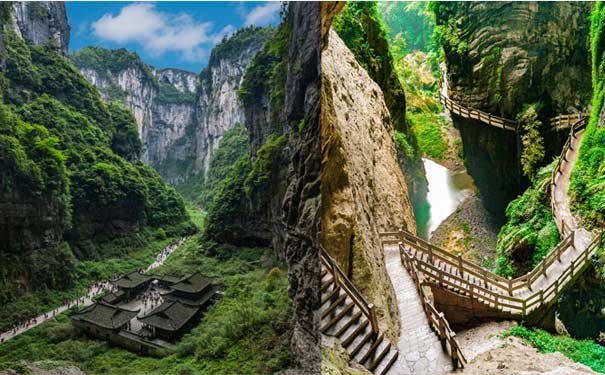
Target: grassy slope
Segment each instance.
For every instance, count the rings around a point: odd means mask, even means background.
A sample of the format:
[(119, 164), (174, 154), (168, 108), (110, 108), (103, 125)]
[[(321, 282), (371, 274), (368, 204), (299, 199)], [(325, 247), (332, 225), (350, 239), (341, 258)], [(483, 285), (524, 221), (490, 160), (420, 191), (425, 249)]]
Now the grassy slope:
[(503, 333), (503, 337), (514, 336), (522, 338), (526, 342), (537, 348), (541, 352), (546, 353), (559, 352), (576, 362), (581, 363), (600, 373), (605, 373), (605, 347), (595, 343), (590, 340), (577, 340), (567, 336), (558, 336), (539, 329), (531, 329), (521, 326), (517, 326)]
[(118, 373), (141, 374), (182, 374), (271, 373), (289, 366), (290, 323), (291, 309), (287, 291), (287, 276), (272, 257), (269, 250), (257, 249), (232, 248), (232, 255), (223, 259), (206, 255), (199, 242), (199, 236), (195, 236), (178, 249), (168, 261), (154, 273), (182, 275), (189, 272), (198, 271), (213, 277), (224, 286), (225, 296), (205, 313), (201, 323), (178, 343), (176, 353), (161, 359), (141, 357), (127, 351), (108, 346), (104, 342), (77, 335), (65, 314), (53, 321), (46, 323), (0, 346), (0, 369), (15, 366), (10, 364), (17, 360), (44, 361), (48, 367), (71, 364), (81, 367), (89, 374)]
[(555, 247), (559, 241), (559, 233), (550, 208), (550, 195), (549, 190), (552, 170), (555, 162), (539, 170), (533, 184), (522, 195), (511, 202), (506, 209), (507, 221), (500, 231), (498, 238), (497, 250), (498, 254), (496, 272), (501, 275), (514, 277), (529, 271), (539, 263), (543, 257)]

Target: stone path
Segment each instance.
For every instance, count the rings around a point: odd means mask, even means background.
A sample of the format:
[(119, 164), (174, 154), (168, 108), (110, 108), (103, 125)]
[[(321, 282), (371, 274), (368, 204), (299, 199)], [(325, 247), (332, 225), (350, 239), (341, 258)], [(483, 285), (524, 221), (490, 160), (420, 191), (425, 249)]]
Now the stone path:
[[(91, 286), (87, 294), (69, 302), (53, 310), (35, 317), (13, 329), (0, 334), (0, 343), (3, 343), (47, 321), (64, 312), (74, 306), (80, 306), (82, 307), (92, 305), (94, 297), (106, 291), (111, 290), (112, 286), (111, 281), (103, 281), (105, 282), (96, 283)], [(183, 237), (177, 241), (170, 244), (160, 252), (153, 263), (145, 269), (146, 272), (158, 267), (163, 264), (168, 257), (184, 242), (190, 237)]]
[(554, 205), (557, 224), (561, 231), (560, 220), (563, 220), (568, 227), (572, 230), (576, 230), (575, 237), (576, 244), (584, 248), (590, 243), (591, 235), (587, 230), (579, 226), (579, 221), (572, 213), (570, 209), (569, 194), (570, 176), (576, 160), (578, 156), (580, 146), (585, 132), (583, 131), (577, 133), (572, 140), (571, 147), (567, 152), (566, 157), (567, 161), (561, 160), (560, 172), (555, 179), (556, 184), (553, 192), (551, 193), (554, 200)]
[(398, 362), (404, 362), (397, 367), (405, 370), (396, 374), (433, 375), (447, 374), (453, 370), (451, 358), (442, 348), (441, 342), (430, 326), (414, 284), (413, 280), (401, 262), (397, 245), (385, 245), (385, 263), (387, 272), (391, 279), (397, 299), (401, 324), (401, 332), (397, 344), (399, 352)]

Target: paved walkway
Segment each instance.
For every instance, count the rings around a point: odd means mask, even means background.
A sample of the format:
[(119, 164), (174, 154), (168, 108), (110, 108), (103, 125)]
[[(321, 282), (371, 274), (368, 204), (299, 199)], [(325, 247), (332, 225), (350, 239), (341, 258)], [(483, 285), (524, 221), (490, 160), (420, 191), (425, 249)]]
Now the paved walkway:
[(584, 135), (584, 131), (575, 134), (571, 144), (571, 149), (568, 150), (566, 156), (567, 161), (562, 160), (560, 168), (560, 173), (555, 177), (555, 190), (551, 193), (554, 200), (554, 206), (557, 225), (561, 231), (561, 224), (560, 220), (564, 220), (566, 225), (572, 230), (576, 230), (575, 237), (576, 247), (580, 246), (583, 250), (590, 242), (591, 238), (591, 234), (585, 229), (579, 226), (579, 220), (572, 213), (570, 209), (569, 194), (568, 192), (569, 188), (571, 172), (575, 164), (581, 143)]
[[(111, 280), (93, 284), (89, 289), (87, 294), (69, 302), (51, 311), (33, 318), (27, 322), (21, 324), (16, 328), (0, 334), (0, 343), (5, 342), (47, 321), (64, 312), (74, 306), (87, 306), (93, 303), (92, 299), (96, 296), (104, 292), (112, 289)], [(146, 272), (158, 267), (163, 264), (168, 257), (184, 242), (190, 237), (184, 237), (170, 244), (160, 252), (153, 263), (145, 269)]]
[(428, 374), (435, 375), (446, 374), (453, 370), (451, 358), (443, 349), (440, 340), (431, 328), (419, 297), (413, 280), (401, 262), (397, 245), (385, 245), (385, 264), (396, 294), (401, 324), (401, 334), (397, 343), (399, 354), (397, 366), (403, 370), (390, 373), (424, 375)]

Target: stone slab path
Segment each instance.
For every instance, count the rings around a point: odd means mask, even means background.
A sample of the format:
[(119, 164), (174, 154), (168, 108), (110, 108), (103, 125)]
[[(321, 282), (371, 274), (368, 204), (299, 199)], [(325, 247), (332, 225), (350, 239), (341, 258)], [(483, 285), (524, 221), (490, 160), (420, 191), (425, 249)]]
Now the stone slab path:
[(566, 225), (572, 230), (576, 230), (575, 236), (576, 246), (583, 249), (590, 243), (591, 235), (588, 231), (579, 225), (580, 223), (577, 217), (573, 215), (570, 209), (569, 195), (570, 175), (577, 159), (581, 143), (584, 135), (584, 131), (577, 132), (571, 143), (571, 148), (567, 151), (566, 156), (567, 161), (561, 160), (560, 172), (555, 179), (556, 184), (553, 192), (551, 193), (554, 200), (554, 206), (557, 224), (561, 231), (561, 226), (560, 221), (564, 220)]
[(391, 279), (396, 294), (401, 324), (401, 332), (397, 344), (399, 352), (398, 362), (403, 361), (397, 367), (403, 369), (399, 374), (428, 375), (426, 374), (437, 375), (450, 373), (453, 369), (451, 358), (443, 349), (440, 340), (431, 328), (412, 279), (400, 260), (398, 245), (384, 245), (386, 271)]
[[(74, 306), (80, 306), (82, 307), (92, 305), (94, 297), (106, 291), (111, 290), (112, 286), (111, 281), (106, 281), (94, 284), (90, 288), (88, 293), (53, 310), (33, 318), (28, 322), (19, 326), (19, 327), (0, 334), (0, 343), (3, 343), (53, 318), (57, 315), (59, 315)], [(190, 237), (183, 237), (180, 239), (170, 244), (159, 253), (153, 263), (144, 270), (147, 272), (162, 265), (169, 256)]]

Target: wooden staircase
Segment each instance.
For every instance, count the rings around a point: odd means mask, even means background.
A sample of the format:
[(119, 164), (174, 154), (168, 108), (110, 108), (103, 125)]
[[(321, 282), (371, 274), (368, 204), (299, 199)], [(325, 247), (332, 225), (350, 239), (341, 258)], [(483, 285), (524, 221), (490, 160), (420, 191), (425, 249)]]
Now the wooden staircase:
[[(514, 279), (502, 277), (478, 265), (463, 259), (429, 243), (406, 231), (382, 233), (383, 243), (399, 244), (400, 252), (408, 258), (428, 282), (479, 302), (493, 309), (509, 314), (514, 318), (523, 318), (536, 311), (548, 309), (591, 263), (593, 255), (603, 246), (605, 235), (603, 231), (595, 235), (591, 234), (571, 223), (567, 222), (561, 213), (569, 207), (559, 207), (551, 193), (551, 203), (554, 218), (560, 233), (565, 237), (531, 272)], [(552, 189), (556, 189), (558, 178), (569, 178), (569, 167), (566, 176), (562, 175), (562, 163), (567, 161), (568, 151), (576, 149), (581, 141), (581, 135), (587, 124), (587, 118), (583, 117), (573, 125), (566, 143), (552, 175)]]
[(321, 275), (321, 287), (320, 330), (322, 334), (338, 338), (352, 359), (363, 365), (370, 371), (378, 375), (388, 374), (397, 360), (399, 354), (397, 350), (379, 330), (373, 305), (366, 303), (363, 297), (326, 251), (322, 248), (321, 255), (322, 264)]

